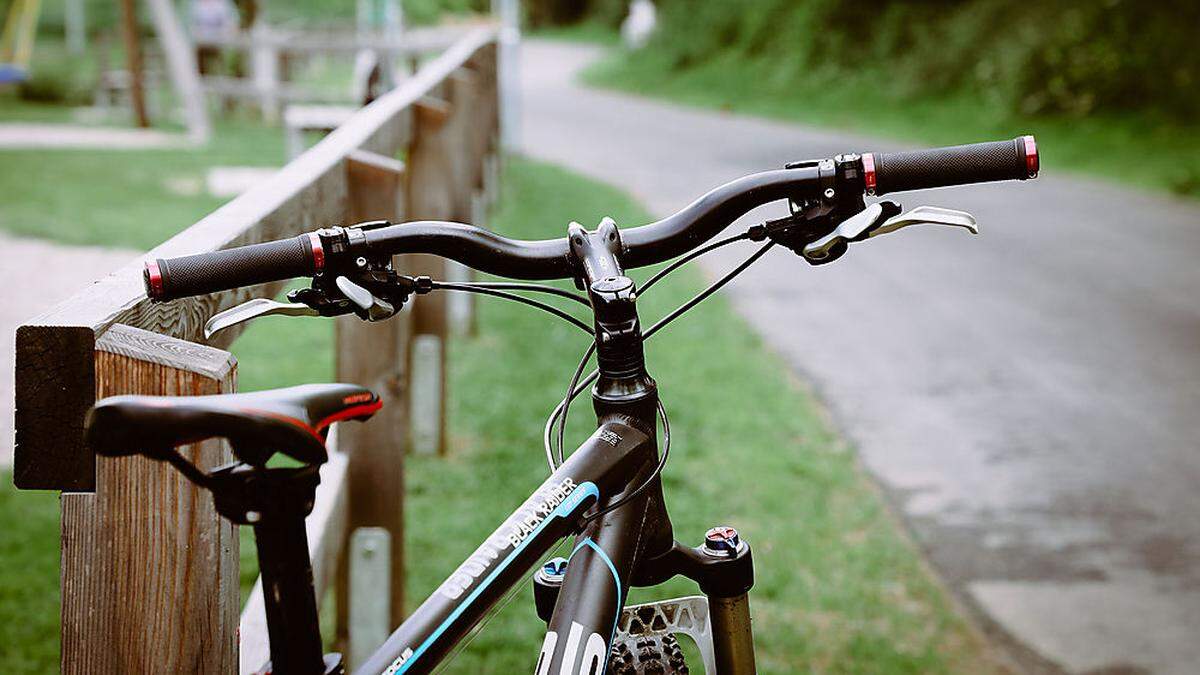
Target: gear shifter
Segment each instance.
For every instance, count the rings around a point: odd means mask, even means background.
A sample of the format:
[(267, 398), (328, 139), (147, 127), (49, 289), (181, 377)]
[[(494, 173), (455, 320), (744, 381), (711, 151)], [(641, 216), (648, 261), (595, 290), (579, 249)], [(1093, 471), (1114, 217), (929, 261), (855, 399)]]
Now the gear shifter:
[(368, 290), (350, 280), (344, 276), (338, 276), (335, 280), (335, 284), (345, 297), (363, 311), (355, 313), (369, 321), (377, 321), (389, 318), (396, 314), (396, 308), (390, 303), (377, 297)]

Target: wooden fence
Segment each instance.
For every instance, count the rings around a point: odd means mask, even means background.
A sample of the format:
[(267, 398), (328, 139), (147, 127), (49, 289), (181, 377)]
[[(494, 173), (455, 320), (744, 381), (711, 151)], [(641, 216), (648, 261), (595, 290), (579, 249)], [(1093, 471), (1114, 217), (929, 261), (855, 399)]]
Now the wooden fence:
[[(16, 439), (14, 480), (18, 488), (61, 490), (62, 671), (70, 673), (230, 672), (239, 667), (239, 555), (236, 528), (217, 517), (208, 494), (192, 486), (167, 465), (140, 459), (95, 458), (82, 441), (84, 413), (100, 397), (128, 393), (185, 395), (235, 391), (237, 362), (226, 349), (238, 335), (235, 328), (205, 344), (201, 327), (212, 314), (253, 297), (274, 295), (284, 287), (279, 283), (155, 305), (144, 295), (140, 259), (18, 328), (16, 342)], [(146, 257), (170, 257), (287, 237), (328, 224), (378, 219), (447, 219), (479, 222), (495, 190), (498, 111), (495, 30), (483, 26), (470, 32), (403, 84), (364, 109), (269, 180), (242, 195), (148, 253)], [(394, 625), (403, 615), (403, 456), (409, 435), (410, 344), (420, 339), (437, 341), (446, 335), (447, 307), (434, 293), (390, 321), (368, 325), (354, 318), (338, 319), (336, 330), (336, 379), (371, 386), (385, 398), (385, 407), (369, 424), (340, 427), (308, 528), (319, 599), (332, 584), (344, 584), (346, 536), (359, 526), (379, 526), (391, 533), (391, 619)], [(240, 619), (241, 671), (256, 669), (267, 655), (260, 599), (252, 597)], [(185, 449), (185, 454), (205, 468), (230, 460), (223, 443), (207, 442)], [(446, 263), (428, 256), (405, 256), (397, 264), (407, 272), (445, 277)], [(433, 443), (444, 445), (444, 404), (431, 406)], [(433, 368), (435, 388), (443, 398), (444, 357)], [(345, 635), (344, 607), (339, 607), (339, 634)]]

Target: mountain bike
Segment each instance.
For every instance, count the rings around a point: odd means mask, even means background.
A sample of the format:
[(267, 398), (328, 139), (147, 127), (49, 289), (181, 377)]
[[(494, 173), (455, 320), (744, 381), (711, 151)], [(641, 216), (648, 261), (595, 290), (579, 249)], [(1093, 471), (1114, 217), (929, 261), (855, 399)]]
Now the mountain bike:
[[(624, 230), (605, 217), (593, 231), (571, 222), (566, 238), (518, 241), (466, 224), (434, 221), (333, 226), (287, 239), (147, 263), (144, 276), (148, 297), (157, 302), (298, 277), (311, 277), (311, 285), (288, 293), (288, 303), (260, 298), (210, 317), (206, 336), (260, 316), (356, 316), (367, 321), (386, 320), (412, 298), (437, 291), (471, 292), (525, 303), (570, 322), (589, 336), (589, 346), (543, 430), (543, 447), (550, 475), (355, 672), (396, 674), (429, 672), (442, 663), (499, 600), (534, 571), (535, 608), (546, 625), (545, 640), (531, 665), (536, 675), (689, 672), (674, 635), (682, 632), (695, 639), (706, 672), (746, 674), (756, 672), (748, 595), (753, 583), (752, 547), (732, 527), (714, 526), (696, 548), (676, 541), (659, 478), (671, 451), (669, 418), (644, 356), (643, 343), (779, 245), (817, 266), (844, 256), (850, 245), (917, 224), (947, 225), (977, 232), (975, 219), (966, 212), (923, 206), (905, 212), (892, 200), (867, 204), (865, 198), (900, 191), (1037, 177), (1040, 158), (1032, 135), (1016, 139), (909, 152), (849, 154), (788, 164), (785, 168), (753, 174), (720, 186), (664, 220)], [(312, 509), (329, 426), (336, 421), (368, 419), (381, 405), (378, 395), (355, 385), (310, 385), (279, 390), (198, 397), (119, 396), (100, 401), (88, 415), (88, 440), (95, 452), (108, 456), (139, 454), (169, 462), (190, 480), (211, 491), (219, 514), (236, 523), (253, 526), (263, 581), (271, 659), (265, 670), (279, 674), (344, 672), (340, 654), (323, 654), (303, 519)], [(643, 330), (636, 300), (667, 275), (710, 251), (741, 242), (758, 242), (750, 256), (682, 305)], [(509, 281), (452, 282), (402, 274), (392, 257), (407, 253), (437, 254)], [(564, 429), (571, 402), (590, 386), (596, 431), (571, 454), (564, 454)], [(658, 585), (678, 574), (695, 581), (703, 595), (625, 607), (629, 588)], [(211, 436), (229, 440), (236, 462), (207, 471), (191, 464), (175, 448)], [(788, 214), (714, 241), (726, 228), (757, 206), (786, 200)], [(590, 323), (533, 295), (546, 294), (587, 307)], [(625, 271), (670, 262), (638, 286)], [(568, 557), (542, 560), (563, 538), (575, 537)], [(572, 279), (580, 293), (530, 281)], [(291, 457), (293, 466), (268, 466), (277, 453)], [(583, 374), (593, 354), (598, 367)]]

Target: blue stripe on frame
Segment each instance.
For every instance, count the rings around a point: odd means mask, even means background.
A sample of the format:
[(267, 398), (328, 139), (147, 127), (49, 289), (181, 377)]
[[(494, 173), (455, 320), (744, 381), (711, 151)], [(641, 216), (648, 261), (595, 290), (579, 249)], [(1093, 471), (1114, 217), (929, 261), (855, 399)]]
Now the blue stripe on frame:
[(406, 662), (396, 671), (397, 675), (407, 672), (418, 659), (473, 602), (517, 556), (554, 518), (564, 518), (588, 496), (592, 496), (599, 500), (599, 491), (596, 485), (589, 481), (581, 484), (567, 496), (559, 506), (535, 528), (533, 532), (520, 543), (455, 609), (412, 654)]

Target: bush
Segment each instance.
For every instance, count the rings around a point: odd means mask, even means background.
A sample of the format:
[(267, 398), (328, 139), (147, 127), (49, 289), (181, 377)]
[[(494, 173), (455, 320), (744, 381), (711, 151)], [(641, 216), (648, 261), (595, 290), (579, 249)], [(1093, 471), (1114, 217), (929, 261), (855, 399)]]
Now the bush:
[(872, 73), (899, 96), (962, 88), (984, 94), (1012, 112), (1083, 115), (1098, 111), (1151, 110), (1181, 119), (1193, 119), (1200, 111), (1200, 52), (1191, 44), (1195, 27), (1200, 24), (1200, 4), (1192, 0), (1167, 0), (1150, 4), (1124, 0), (1044, 0), (1038, 4), (1017, 0), (886, 0), (876, 3), (857, 3), (834, 0), (746, 0), (730, 3), (660, 0), (659, 31), (648, 48), (662, 55), (675, 70), (689, 69), (714, 59), (730, 57), (757, 61), (780, 78), (834, 77)]
[(71, 56), (61, 50), (41, 50), (36, 52), (31, 63), (30, 77), (19, 85), (18, 94), (23, 99), (31, 101), (69, 105), (85, 105), (91, 102), (93, 92), (92, 88), (96, 76), (94, 63), (84, 56)]

